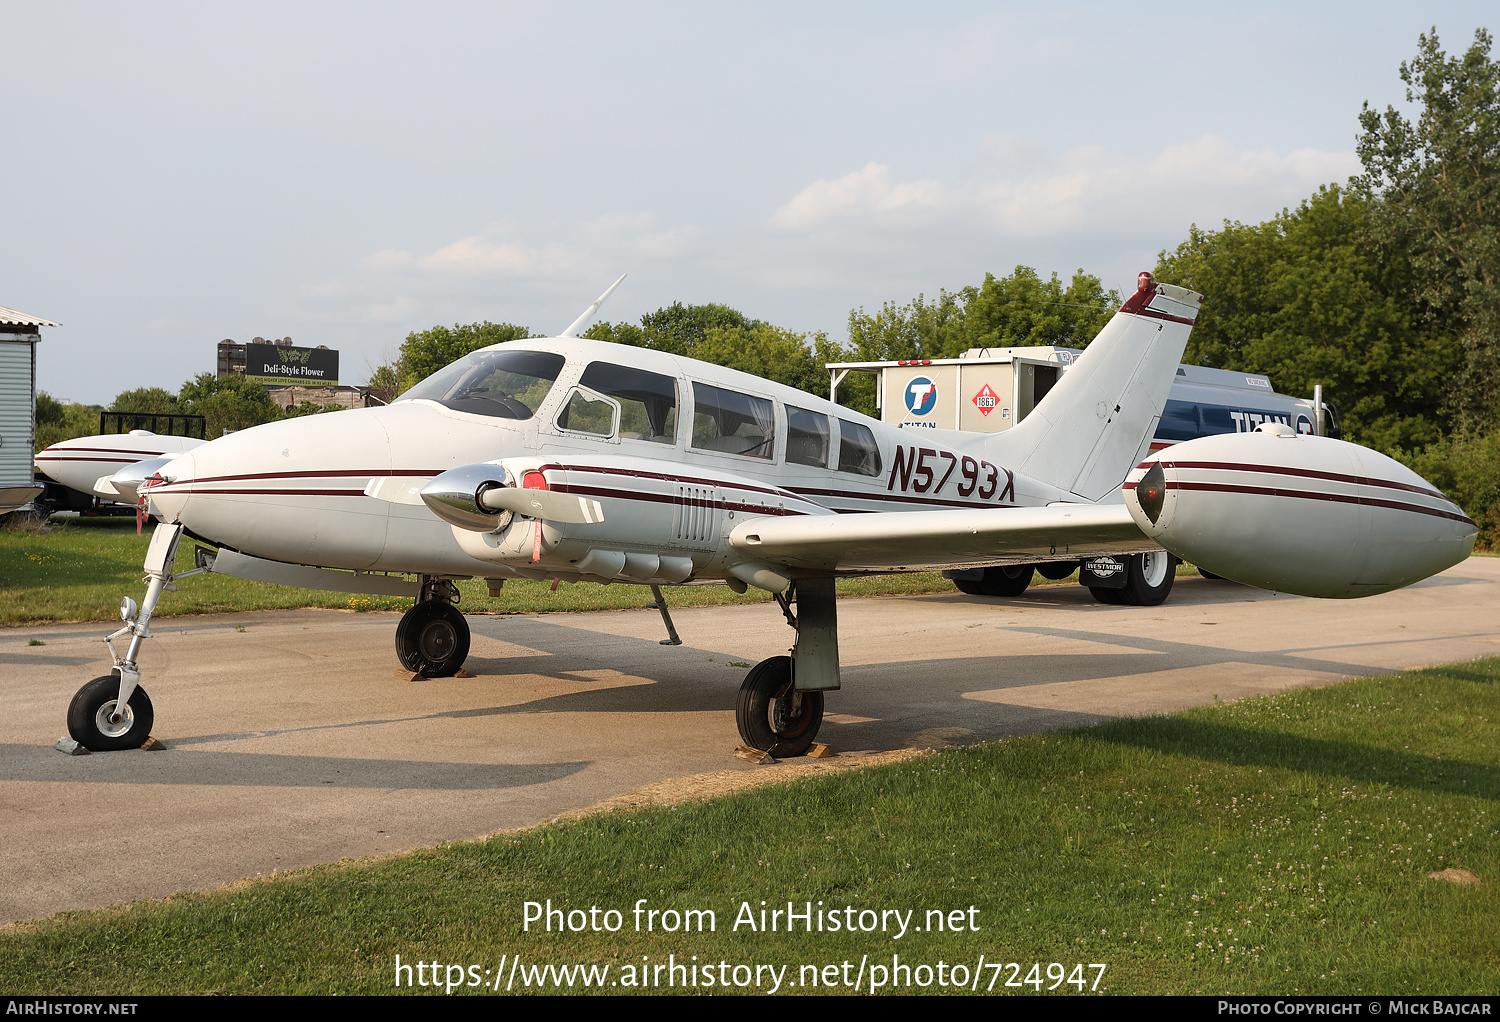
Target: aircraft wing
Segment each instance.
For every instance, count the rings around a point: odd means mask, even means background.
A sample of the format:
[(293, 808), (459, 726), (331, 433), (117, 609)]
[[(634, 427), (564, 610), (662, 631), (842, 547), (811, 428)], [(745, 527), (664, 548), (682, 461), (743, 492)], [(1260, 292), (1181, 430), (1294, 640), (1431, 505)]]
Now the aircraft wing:
[(882, 571), (972, 567), (1148, 552), (1161, 549), (1141, 531), (1124, 505), (1059, 504), (1044, 507), (930, 511), (756, 518), (738, 525), (730, 535), (731, 546), (766, 562), (812, 571)]

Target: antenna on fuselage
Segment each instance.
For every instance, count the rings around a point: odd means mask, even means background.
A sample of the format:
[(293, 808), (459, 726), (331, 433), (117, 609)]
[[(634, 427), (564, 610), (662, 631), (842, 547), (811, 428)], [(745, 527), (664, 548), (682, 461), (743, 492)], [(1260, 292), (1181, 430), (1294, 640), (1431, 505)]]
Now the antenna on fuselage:
[(629, 274), (623, 274), (568, 327), (557, 336), (564, 337), (576, 337), (579, 330), (586, 326), (594, 317), (602, 304)]

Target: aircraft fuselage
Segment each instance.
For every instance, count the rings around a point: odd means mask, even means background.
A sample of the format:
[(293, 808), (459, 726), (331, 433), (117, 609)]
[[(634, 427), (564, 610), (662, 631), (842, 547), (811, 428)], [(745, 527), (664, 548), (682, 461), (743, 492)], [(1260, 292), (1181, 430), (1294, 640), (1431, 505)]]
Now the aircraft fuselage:
[[(693, 558), (696, 574), (720, 566), (723, 538), (749, 516), (1039, 506), (1065, 498), (1057, 487), (1022, 476), (983, 453), (900, 430), (812, 395), (734, 371), (662, 353), (585, 340), (533, 338), (485, 350), (550, 353), (565, 360), (546, 393), (526, 418), (498, 417), (417, 396), (382, 408), (342, 411), (271, 423), (215, 440), (175, 459), (149, 491), (153, 512), (207, 540), (264, 559), (342, 569), (499, 577), (516, 574), (503, 565), (465, 555), (451, 528), (418, 503), (397, 503), (368, 494), (373, 480), (409, 478), (422, 481), (459, 466), (531, 457), (605, 504), (642, 550), (675, 552)], [(576, 410), (583, 376), (609, 376), (603, 366), (661, 378), (676, 392), (666, 434), (650, 436), (619, 420), (579, 430)], [(721, 432), (737, 420), (740, 435)], [(734, 413), (748, 407), (759, 421)]]

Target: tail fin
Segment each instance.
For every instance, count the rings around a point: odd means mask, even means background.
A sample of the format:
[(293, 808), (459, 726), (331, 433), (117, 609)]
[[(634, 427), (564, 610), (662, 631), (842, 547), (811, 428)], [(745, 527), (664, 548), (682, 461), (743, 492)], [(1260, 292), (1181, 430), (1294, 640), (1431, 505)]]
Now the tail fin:
[(1057, 486), (1093, 502), (1119, 487), (1128, 473), (1147, 453), (1203, 297), (1185, 288), (1153, 282), (1150, 273), (1140, 274), (1138, 288), (1024, 421), (987, 442), (1022, 473)]

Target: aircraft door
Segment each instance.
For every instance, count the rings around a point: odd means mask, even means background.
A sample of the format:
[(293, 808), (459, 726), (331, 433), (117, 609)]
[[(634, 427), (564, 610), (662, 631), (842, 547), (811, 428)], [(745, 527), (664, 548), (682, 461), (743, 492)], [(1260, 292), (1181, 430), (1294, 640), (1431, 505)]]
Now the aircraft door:
[(557, 433), (613, 442), (643, 442), (667, 446), (676, 445), (678, 424), (678, 403), (676, 381), (668, 376), (605, 362), (593, 362), (585, 369), (579, 381), (565, 399), (555, 422)]

